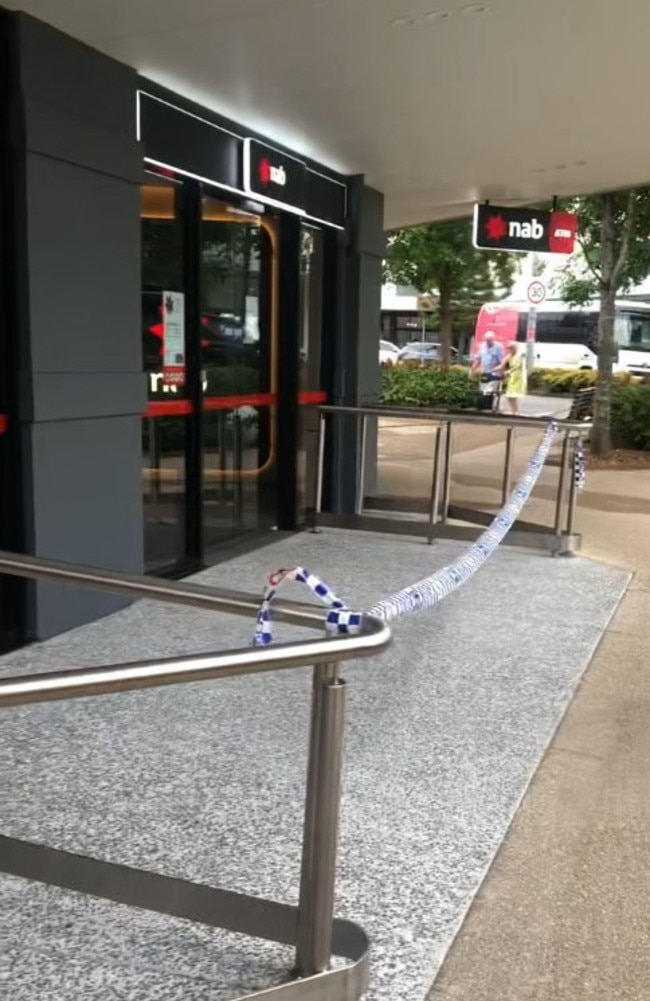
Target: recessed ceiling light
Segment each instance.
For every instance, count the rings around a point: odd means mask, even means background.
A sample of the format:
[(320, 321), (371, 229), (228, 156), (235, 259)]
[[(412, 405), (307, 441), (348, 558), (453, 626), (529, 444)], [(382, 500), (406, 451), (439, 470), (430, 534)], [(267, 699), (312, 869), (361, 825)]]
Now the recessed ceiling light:
[(479, 14), (485, 13), (488, 9), (488, 3), (472, 3), (467, 5), (462, 8), (462, 13), (466, 15)]
[(397, 17), (390, 22), (390, 26), (397, 27), (401, 27), (411, 25), (414, 23), (414, 19), (410, 17)]
[(426, 20), (431, 21), (441, 20), (449, 18), (450, 14), (449, 11), (443, 10), (429, 11), (425, 16)]

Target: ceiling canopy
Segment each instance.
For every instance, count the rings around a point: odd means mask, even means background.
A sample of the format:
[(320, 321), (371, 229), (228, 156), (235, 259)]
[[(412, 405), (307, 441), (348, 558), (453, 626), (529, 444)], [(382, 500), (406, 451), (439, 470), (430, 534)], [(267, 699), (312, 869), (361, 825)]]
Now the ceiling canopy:
[(391, 227), (468, 214), (475, 199), (517, 203), (650, 182), (650, 134), (647, 128), (650, 3), (645, 0), (488, 0), (484, 3), (451, 0), (65, 0), (1, 0), (5, 7), (24, 10), (130, 65), (156, 81), (333, 168), (348, 173), (361, 173), (386, 196), (386, 227)]

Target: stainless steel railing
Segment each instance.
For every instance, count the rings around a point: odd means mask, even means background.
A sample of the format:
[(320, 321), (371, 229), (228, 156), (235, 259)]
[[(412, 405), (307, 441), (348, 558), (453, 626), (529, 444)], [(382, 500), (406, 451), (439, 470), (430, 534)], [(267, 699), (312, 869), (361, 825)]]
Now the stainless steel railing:
[[(180, 912), (187, 917), (206, 921), (206, 893), (219, 920), (208, 923), (296, 945), (296, 980), (251, 995), (295, 1001), (357, 1001), (367, 980), (367, 938), (355, 924), (334, 920), (334, 897), (346, 689), (340, 674), (340, 662), (356, 657), (366, 657), (385, 649), (391, 640), (388, 626), (365, 615), (359, 635), (331, 637), (158, 660), (0, 678), (0, 706), (9, 707), (28, 703), (97, 695), (314, 665), (299, 904), (297, 908), (210, 888), (198, 887), (135, 871), (125, 880), (120, 867), (6, 840), (0, 856), (0, 870), (95, 893), (98, 885), (109, 899), (126, 899), (110, 887), (133, 886), (130, 903), (178, 914), (179, 899), (186, 901)], [(163, 581), (0, 552), (0, 573), (108, 591), (134, 597), (172, 602), (226, 613), (251, 616), (258, 610), (259, 598), (246, 593)], [(279, 601), (274, 607), (276, 618), (297, 625), (323, 630), (323, 613), (313, 606)], [(340, 952), (354, 963), (330, 970), (333, 934)], [(103, 866), (112, 870), (111, 878), (101, 878), (96, 872)], [(158, 902), (170, 882), (167, 907)]]
[[(513, 457), (517, 430), (546, 429), (550, 417), (523, 417), (466, 412), (451, 413), (429, 408), (379, 406), (354, 407), (322, 404), (319, 408), (318, 444), (314, 488), (315, 496), (313, 530), (325, 525), (424, 535), (429, 543), (436, 537), (473, 540), (478, 530), (457, 523), (485, 525), (491, 520), (492, 514), (476, 509), (453, 505), (451, 493), (455, 430), (460, 424), (504, 429), (504, 456), (501, 480), (501, 504), (505, 503), (512, 488)], [(380, 517), (376, 511), (369, 515), (365, 502), (367, 471), (369, 420), (379, 418), (397, 418), (431, 423), (434, 433), (431, 483), (426, 505), (425, 522), (402, 521), (395, 517)], [(575, 533), (575, 518), (577, 503), (577, 484), (570, 472), (575, 455), (592, 428), (592, 423), (555, 419), (561, 444), (558, 480), (555, 488), (553, 524), (546, 525), (529, 522), (518, 522), (506, 540), (511, 544), (532, 546), (549, 550), (555, 555), (573, 552), (580, 548), (580, 536)], [(328, 424), (343, 417), (353, 418), (357, 426), (358, 455), (355, 508), (354, 516), (323, 513), (324, 466)]]

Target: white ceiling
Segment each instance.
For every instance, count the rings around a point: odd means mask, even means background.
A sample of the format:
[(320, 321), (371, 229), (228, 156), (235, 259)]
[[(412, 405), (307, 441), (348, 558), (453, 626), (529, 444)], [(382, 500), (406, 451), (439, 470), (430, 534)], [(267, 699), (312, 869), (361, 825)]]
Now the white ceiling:
[(650, 0), (488, 0), (483, 4), (454, 0), (1, 0), (3, 6), (27, 11), (127, 63), (148, 76), (300, 152), (347, 173), (365, 173), (368, 183), (385, 193), (387, 228), (468, 213), (474, 200), (525, 202), (549, 197), (650, 182)]

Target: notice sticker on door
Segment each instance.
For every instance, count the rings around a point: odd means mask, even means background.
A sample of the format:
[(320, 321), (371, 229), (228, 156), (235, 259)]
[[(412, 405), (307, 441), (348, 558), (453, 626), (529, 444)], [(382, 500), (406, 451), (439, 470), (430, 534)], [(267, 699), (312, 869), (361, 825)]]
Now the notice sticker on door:
[(174, 386), (184, 386), (186, 377), (185, 345), (184, 306), (184, 293), (165, 291), (162, 296), (163, 332), (164, 340), (163, 385)]

